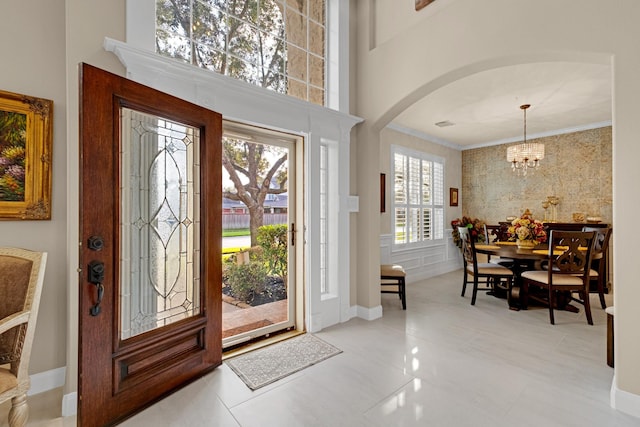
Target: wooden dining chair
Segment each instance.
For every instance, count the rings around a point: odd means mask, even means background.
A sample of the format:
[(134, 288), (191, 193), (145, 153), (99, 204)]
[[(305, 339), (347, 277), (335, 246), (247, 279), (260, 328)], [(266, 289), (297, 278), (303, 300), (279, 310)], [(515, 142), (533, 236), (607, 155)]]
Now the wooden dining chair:
[[(394, 264), (380, 265), (381, 293), (387, 293), (398, 294), (402, 305), (403, 310), (406, 310), (406, 273), (404, 269), (401, 265)], [(393, 288), (395, 289), (388, 289)]]
[[(589, 273), (596, 232), (570, 231), (551, 230), (549, 242), (548, 267), (544, 270), (525, 271), (521, 274), (524, 298), (523, 305), (527, 307), (531, 285), (548, 290), (547, 302), (549, 310), (550, 323), (555, 325), (554, 314), (554, 307), (556, 303), (556, 291), (568, 291), (570, 301), (575, 301), (583, 305), (588, 324), (593, 325), (589, 299)], [(580, 298), (574, 298), (573, 293), (578, 293)]]
[[(492, 244), (498, 241), (503, 241), (507, 239), (500, 239), (505, 236), (501, 233), (499, 233), (501, 226), (499, 225), (486, 225), (485, 223), (484, 228), (486, 239), (486, 244)], [(506, 267), (511, 269), (513, 267), (515, 260), (510, 258), (496, 257), (488, 256), (488, 262)]]
[[(469, 277), (473, 276), (473, 288), (472, 292), (471, 305), (475, 305), (477, 293), (479, 291), (490, 291), (494, 290), (496, 286), (501, 286), (503, 279), (506, 283), (507, 295), (510, 295), (513, 282), (513, 272), (509, 269), (503, 266), (489, 262), (485, 263), (478, 263), (475, 243), (468, 228), (464, 227), (458, 227), (462, 248), (464, 266), (463, 285), (461, 295), (464, 298)], [(480, 283), (484, 284), (483, 288), (478, 287)]]
[(584, 226), (581, 231), (590, 232), (596, 232), (596, 236), (593, 250), (591, 267), (589, 273), (589, 278), (590, 284), (595, 282), (597, 291), (602, 309), (607, 308), (604, 296), (607, 282), (607, 275), (609, 263), (609, 243), (612, 233), (612, 227), (603, 228)]
[(30, 251), (16, 248), (0, 248), (0, 403), (11, 399), (11, 408), (8, 415), (8, 426), (13, 427), (25, 426), (28, 416), (27, 395), (30, 385), (28, 369), (44, 275), (47, 253)]

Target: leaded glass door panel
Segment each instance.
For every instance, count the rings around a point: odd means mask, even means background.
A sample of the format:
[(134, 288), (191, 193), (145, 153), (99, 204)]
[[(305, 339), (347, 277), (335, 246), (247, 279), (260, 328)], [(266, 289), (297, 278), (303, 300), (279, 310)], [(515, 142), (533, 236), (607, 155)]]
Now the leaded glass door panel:
[(145, 332), (197, 315), (200, 310), (200, 296), (198, 290), (200, 277), (196, 255), (200, 251), (198, 239), (200, 222), (197, 186), (200, 174), (198, 162), (194, 162), (194, 152), (198, 152), (201, 139), (199, 129), (177, 122), (126, 108), (121, 108), (122, 143), (121, 192), (122, 196), (120, 230), (122, 238), (121, 242), (120, 321), (120, 338), (124, 340)]

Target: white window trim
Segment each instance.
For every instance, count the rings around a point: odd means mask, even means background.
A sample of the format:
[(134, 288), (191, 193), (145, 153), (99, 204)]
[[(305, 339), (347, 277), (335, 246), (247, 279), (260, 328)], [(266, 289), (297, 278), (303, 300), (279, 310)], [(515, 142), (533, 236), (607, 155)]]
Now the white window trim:
[(444, 231), (442, 239), (432, 239), (427, 241), (404, 243), (399, 244), (395, 243), (395, 211), (396, 207), (395, 196), (395, 154), (398, 153), (407, 156), (429, 161), (437, 162), (443, 165), (443, 200), (442, 209), (446, 211), (444, 188), (444, 178), (446, 175), (446, 163), (445, 158), (428, 153), (412, 149), (403, 146), (391, 144), (390, 149), (390, 172), (391, 177), (390, 184), (391, 192), (390, 196), (391, 204), (390, 220), (391, 240), (391, 253), (413, 250), (417, 248), (429, 247), (442, 245), (446, 240), (446, 231), (444, 215), (442, 221), (442, 227)]
[[(349, 70), (349, 0), (326, 0), (325, 25), (326, 48), (325, 61), (325, 104), (327, 108), (345, 112), (349, 112), (349, 92), (348, 88)], [(126, 0), (126, 43), (132, 47), (148, 51), (155, 52), (155, 0)]]
[[(333, 181), (331, 190), (340, 207), (351, 206), (354, 199), (350, 194), (350, 130), (363, 119), (281, 94), (155, 54), (155, 0), (127, 0), (126, 43), (106, 38), (105, 49), (114, 53), (126, 68), (126, 76), (130, 79), (218, 112), (226, 119), (253, 124), (305, 136), (304, 159), (305, 170), (304, 231), (305, 241), (304, 279), (305, 285), (305, 326), (308, 331), (316, 332), (328, 326), (347, 321), (357, 314), (350, 301), (350, 209), (340, 209), (329, 228), (342, 237), (339, 244), (331, 244), (331, 276), (336, 278), (337, 288), (334, 293), (322, 295), (319, 282), (319, 232), (318, 209), (320, 144), (324, 142), (335, 148), (337, 163), (331, 166)], [(330, 40), (327, 49), (328, 60), (340, 65), (338, 73), (329, 73), (327, 84), (327, 105), (348, 112), (349, 4), (348, 0), (327, 0), (328, 37), (338, 37)], [(329, 23), (330, 17), (338, 18), (337, 22)]]

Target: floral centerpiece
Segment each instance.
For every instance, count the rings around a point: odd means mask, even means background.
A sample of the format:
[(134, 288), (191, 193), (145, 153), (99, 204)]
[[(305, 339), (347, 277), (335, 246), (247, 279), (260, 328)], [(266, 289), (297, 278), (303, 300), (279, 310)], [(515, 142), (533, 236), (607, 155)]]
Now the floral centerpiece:
[(547, 235), (542, 222), (534, 219), (530, 211), (527, 209), (520, 218), (513, 220), (510, 227), (508, 228), (509, 240), (512, 241), (516, 241), (517, 245), (522, 248), (534, 248), (537, 244), (545, 242), (547, 239)]
[(470, 229), (471, 238), (474, 239), (474, 242), (485, 242), (486, 240), (484, 226), (485, 222), (476, 218), (473, 219), (464, 215), (462, 219), (458, 218), (454, 219), (451, 223), (452, 229), (452, 235), (454, 243), (461, 249), (462, 245), (458, 231), (458, 227), (465, 227)]

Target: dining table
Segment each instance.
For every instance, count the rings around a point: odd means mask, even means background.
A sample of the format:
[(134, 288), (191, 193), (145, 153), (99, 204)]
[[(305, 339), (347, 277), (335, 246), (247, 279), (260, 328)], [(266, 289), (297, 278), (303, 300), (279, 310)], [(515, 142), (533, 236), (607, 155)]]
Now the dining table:
[[(509, 259), (514, 261), (508, 265), (514, 274), (514, 282), (512, 287), (508, 292), (507, 299), (510, 309), (514, 310), (527, 309), (523, 302), (530, 299), (536, 301), (543, 302), (542, 298), (537, 298), (533, 295), (529, 294), (526, 299), (524, 292), (528, 292), (522, 286), (522, 280), (521, 276), (522, 272), (538, 268), (540, 263), (550, 259), (549, 251), (549, 247), (547, 243), (541, 243), (532, 248), (522, 248), (518, 247), (516, 242), (508, 241), (500, 241), (487, 244), (475, 244), (476, 252), (490, 256), (497, 256), (503, 259)], [(559, 295), (556, 299), (556, 308), (560, 310), (565, 310), (573, 312), (579, 311), (578, 308), (570, 304), (570, 295)]]

